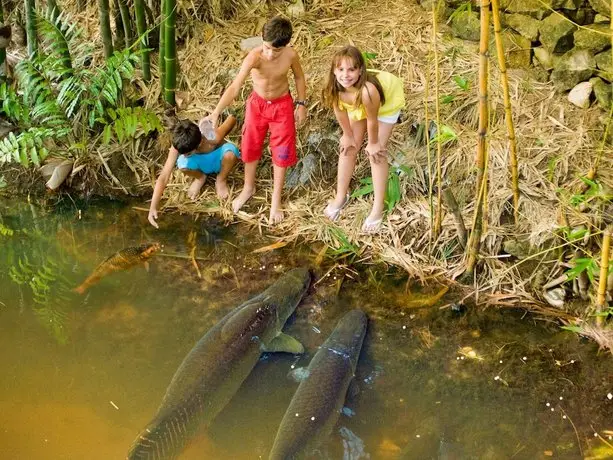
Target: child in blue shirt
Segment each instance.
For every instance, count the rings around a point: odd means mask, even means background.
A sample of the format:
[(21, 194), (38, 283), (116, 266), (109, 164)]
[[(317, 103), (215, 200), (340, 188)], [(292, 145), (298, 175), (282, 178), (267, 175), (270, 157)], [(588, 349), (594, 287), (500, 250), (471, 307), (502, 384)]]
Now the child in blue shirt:
[(180, 120), (173, 129), (173, 138), (166, 162), (155, 184), (148, 216), (148, 220), (154, 227), (159, 228), (157, 223), (159, 203), (175, 166), (181, 171), (194, 179), (188, 190), (187, 195), (194, 200), (198, 197), (206, 179), (207, 174), (217, 173), (215, 186), (217, 195), (221, 199), (226, 199), (229, 193), (226, 180), (230, 172), (237, 163), (240, 157), (239, 149), (233, 144), (224, 140), (225, 136), (233, 129), (236, 123), (236, 118), (230, 114), (221, 126), (215, 130), (215, 139), (209, 140), (203, 136), (198, 125), (188, 120)]

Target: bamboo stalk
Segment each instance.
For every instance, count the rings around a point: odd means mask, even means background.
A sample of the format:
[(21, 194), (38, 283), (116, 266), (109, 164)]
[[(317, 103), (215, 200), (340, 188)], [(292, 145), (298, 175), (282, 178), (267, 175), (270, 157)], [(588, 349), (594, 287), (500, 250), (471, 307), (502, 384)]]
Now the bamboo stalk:
[(435, 77), (435, 110), (437, 133), (436, 141), (437, 145), (437, 154), (436, 158), (437, 164), (437, 204), (436, 213), (433, 230), (434, 239), (436, 239), (440, 233), (442, 224), (442, 160), (442, 141), (440, 133), (441, 132), (440, 113), (439, 86), (439, 64), (437, 44), (438, 24), (437, 16), (438, 2), (433, 2), (432, 14), (433, 32), (432, 31), (433, 39)]
[(98, 0), (98, 4), (100, 17), (100, 22), (101, 34), (103, 41), (104, 53), (106, 58), (110, 58), (113, 54), (113, 44), (111, 27), (110, 23), (109, 6), (109, 0)]
[[(6, 59), (6, 48), (0, 45), (0, 75), (2, 75), (1, 69)], [(2, 0), (0, 0), (0, 26), (3, 24), (4, 20), (4, 13), (3, 9)], [(2, 39), (2, 37), (0, 37), (0, 42)]]
[(434, 218), (433, 194), (432, 163), (430, 136), (430, 127), (429, 108), (430, 86), (430, 64), (431, 56), (428, 52), (428, 65), (426, 69), (424, 99), (424, 107), (425, 111), (424, 118), (424, 130), (427, 152), (428, 184), (428, 197), (430, 224), (431, 231), (430, 234), (430, 246), (433, 240)]
[(28, 55), (31, 56), (37, 52), (38, 45), (37, 42), (36, 14), (35, 12), (36, 6), (35, 0), (24, 0), (24, 11), (26, 23), (26, 33), (27, 47)]
[(505, 115), (509, 145), (510, 165), (513, 196), (513, 212), (515, 225), (518, 225), (519, 219), (519, 193), (518, 164), (516, 140), (509, 89), (507, 69), (501, 34), (501, 24), (499, 12), (499, 0), (491, 0), (492, 8), (492, 15), (494, 26), (495, 40), (500, 71), (501, 85), (502, 83)]
[(476, 159), (477, 173), (475, 204), (475, 213), (473, 221), (473, 227), (467, 249), (468, 254), (465, 278), (471, 278), (474, 274), (474, 270), (478, 256), (482, 229), (483, 199), (485, 194), (487, 177), (485, 171), (487, 151), (488, 115), (488, 56), (489, 34), (489, 0), (482, 0), (480, 11), (480, 35), (479, 58), (479, 119), (477, 153)]
[(135, 0), (135, 12), (137, 31), (139, 38), (139, 46), (141, 54), (141, 64), (143, 76), (143, 81), (148, 83), (151, 79), (150, 64), (149, 39), (149, 32), (147, 29), (147, 25), (144, 0)]
[[(597, 313), (602, 313), (606, 306), (606, 297), (608, 276), (610, 249), (610, 244), (612, 229), (611, 225), (605, 229), (603, 237), (600, 270), (600, 274), (597, 299), (596, 304), (596, 309)], [(596, 324), (600, 326), (604, 323), (604, 318), (601, 316), (596, 316)]]
[(176, 0), (165, 0), (165, 51), (164, 55), (165, 63), (165, 72), (166, 70), (164, 89), (164, 98), (165, 102), (172, 106), (175, 106), (176, 76), (176, 45), (175, 36), (176, 14)]
[(160, 13), (159, 36), (159, 42), (158, 77), (160, 81), (161, 91), (161, 96), (164, 97), (165, 80), (166, 76), (165, 55), (165, 25), (166, 21), (165, 10), (166, 0), (160, 0)]
[(129, 48), (133, 43), (133, 34), (132, 21), (129, 9), (128, 8), (126, 0), (117, 0), (121, 17), (124, 37), (125, 44), (125, 48)]

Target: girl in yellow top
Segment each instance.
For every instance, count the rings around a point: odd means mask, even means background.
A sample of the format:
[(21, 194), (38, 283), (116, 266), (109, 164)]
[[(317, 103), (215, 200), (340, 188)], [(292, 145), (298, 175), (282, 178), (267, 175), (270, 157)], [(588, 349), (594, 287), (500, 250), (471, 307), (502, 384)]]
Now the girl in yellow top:
[(326, 105), (333, 108), (343, 134), (340, 140), (340, 151), (338, 167), (336, 196), (324, 210), (324, 214), (333, 221), (337, 220), (343, 207), (347, 204), (349, 197), (348, 189), (355, 166), (357, 154), (362, 145), (364, 135), (368, 133), (368, 140), (365, 151), (370, 161), (374, 192), (374, 201), (372, 210), (362, 226), (362, 230), (369, 233), (377, 231), (381, 224), (384, 212), (384, 202), (387, 185), (388, 171), (386, 144), (405, 104), (402, 80), (388, 72), (367, 70), (364, 59), (360, 51), (352, 46), (347, 46), (334, 55), (328, 80), (323, 96)]

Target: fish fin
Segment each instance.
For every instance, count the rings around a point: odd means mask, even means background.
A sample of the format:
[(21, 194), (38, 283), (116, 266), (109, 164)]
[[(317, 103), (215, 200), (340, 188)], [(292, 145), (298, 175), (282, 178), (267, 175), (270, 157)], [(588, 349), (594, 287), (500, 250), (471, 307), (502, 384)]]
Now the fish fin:
[(258, 297), (251, 299), (240, 306), (239, 310), (226, 321), (221, 330), (221, 338), (224, 343), (236, 337), (239, 333), (245, 329), (245, 325), (254, 318), (254, 309), (258, 309), (263, 302), (259, 295)]
[(150, 269), (150, 265), (149, 262), (145, 261), (144, 264), (145, 269), (148, 273)]
[(304, 352), (304, 346), (295, 338), (283, 333), (280, 333), (267, 344), (262, 346), (262, 351), (267, 352), (286, 352), (296, 354), (300, 354)]

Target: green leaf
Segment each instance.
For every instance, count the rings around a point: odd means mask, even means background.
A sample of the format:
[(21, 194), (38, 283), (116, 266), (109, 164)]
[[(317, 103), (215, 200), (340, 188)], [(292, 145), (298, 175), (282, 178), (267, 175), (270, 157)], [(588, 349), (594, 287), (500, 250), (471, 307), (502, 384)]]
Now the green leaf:
[(457, 75), (453, 77), (454, 81), (459, 88), (465, 91), (469, 90), (469, 81), (463, 77)]
[(454, 101), (455, 97), (454, 95), (446, 95), (441, 99), (441, 103), (444, 104), (448, 104)]

